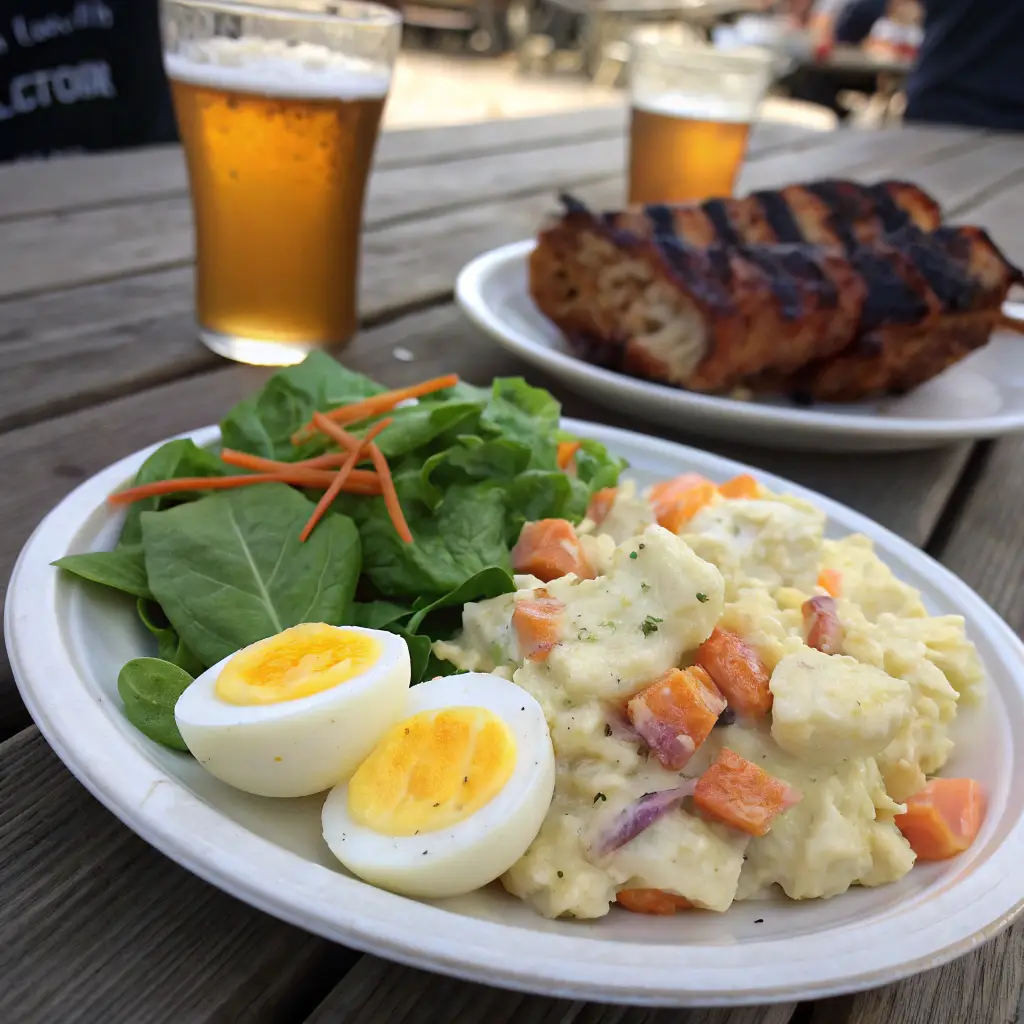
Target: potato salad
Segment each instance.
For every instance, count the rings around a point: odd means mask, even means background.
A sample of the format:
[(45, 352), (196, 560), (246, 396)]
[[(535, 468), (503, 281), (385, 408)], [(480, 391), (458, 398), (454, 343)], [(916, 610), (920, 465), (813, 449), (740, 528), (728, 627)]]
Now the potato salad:
[(777, 889), (794, 899), (833, 897), (856, 885), (873, 886), (901, 879), (919, 859), (940, 859), (964, 850), (978, 830), (985, 805), (974, 780), (932, 778), (950, 756), (949, 729), (961, 701), (977, 700), (983, 689), (983, 668), (958, 616), (929, 616), (916, 591), (896, 578), (862, 535), (826, 540), (824, 513), (801, 499), (771, 493), (747, 475), (719, 486), (690, 474), (639, 493), (629, 482), (594, 495), (584, 521), (576, 527), (561, 519), (527, 523), (512, 554), (516, 592), (464, 606), (461, 630), (449, 641), (435, 642), (434, 654), (461, 669), (502, 675), (530, 694), (544, 711), (556, 756), (555, 794), (535, 840), (501, 879), (506, 889), (549, 917), (598, 918), (616, 902), (630, 910), (658, 914), (693, 908), (724, 912), (735, 901), (762, 897)]

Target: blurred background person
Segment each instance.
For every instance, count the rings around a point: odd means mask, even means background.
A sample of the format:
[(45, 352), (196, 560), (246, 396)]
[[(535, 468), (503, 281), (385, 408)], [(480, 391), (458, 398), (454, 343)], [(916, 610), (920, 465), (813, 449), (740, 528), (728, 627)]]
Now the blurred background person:
[(4, 0), (0, 5), (4, 17), (0, 22), (0, 161), (45, 157), (66, 153), (110, 150), (176, 140), (177, 136), (168, 84), (163, 69), (157, 0)]
[[(912, 16), (908, 9), (911, 3), (921, 8), (922, 42), (906, 86), (907, 103), (905, 117), (908, 122), (927, 122), (964, 125), (1006, 131), (1024, 131), (1024, 0), (827, 0), (818, 6), (803, 0), (789, 0), (789, 13), (824, 40), (860, 44), (868, 40), (874, 27), (885, 17), (906, 21)], [(830, 94), (824, 93), (825, 106)]]

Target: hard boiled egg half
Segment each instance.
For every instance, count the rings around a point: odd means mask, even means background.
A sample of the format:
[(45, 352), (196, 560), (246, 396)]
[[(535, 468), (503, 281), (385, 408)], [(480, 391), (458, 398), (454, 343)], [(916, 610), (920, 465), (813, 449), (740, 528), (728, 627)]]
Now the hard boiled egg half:
[(238, 789), (262, 796), (299, 797), (327, 790), (352, 774), (386, 730), (405, 713), (411, 675), (408, 647), (403, 639), (385, 631), (307, 622), (248, 646), (211, 667), (186, 689), (175, 705), (175, 722), (188, 749), (209, 772)]
[(352, 872), (369, 883), (404, 895), (437, 898), (464, 894), (495, 880), (521, 858), (536, 836), (552, 801), (555, 777), (554, 755), (548, 727), (541, 706), (520, 687), (496, 676), (471, 672), (425, 682), (410, 691), (404, 718), (389, 729), (351, 777), (328, 794), (322, 817), (324, 838), (334, 855)]

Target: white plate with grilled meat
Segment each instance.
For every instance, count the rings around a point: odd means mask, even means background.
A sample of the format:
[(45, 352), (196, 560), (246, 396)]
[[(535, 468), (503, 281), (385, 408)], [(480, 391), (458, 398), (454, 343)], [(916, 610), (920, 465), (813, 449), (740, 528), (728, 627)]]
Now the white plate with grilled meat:
[[(811, 500), (826, 514), (828, 538), (863, 532), (899, 579), (919, 590), (930, 614), (960, 614), (984, 664), (986, 698), (956, 715), (953, 755), (942, 774), (977, 778), (989, 797), (983, 827), (968, 850), (953, 860), (917, 865), (899, 883), (854, 888), (832, 899), (771, 899), (738, 903), (725, 913), (704, 912), (666, 917), (632, 915), (617, 909), (598, 921), (548, 920), (495, 885), (451, 900), (421, 901), (394, 895), (354, 879), (332, 858), (321, 836), (321, 797), (286, 800), (251, 796), (220, 782), (187, 755), (152, 742), (126, 719), (114, 680), (124, 660), (151, 653), (152, 638), (122, 595), (77, 581), (49, 564), (65, 554), (111, 548), (120, 533), (122, 516), (105, 499), (133, 477), (152, 448), (117, 462), (77, 488), (45, 518), (21, 552), (9, 587), (4, 624), (11, 663), (24, 701), (50, 745), (89, 790), (150, 844), (223, 890), (269, 913), (334, 941), (413, 965), (482, 982), (575, 999), (670, 1005), (744, 1004), (812, 998), (888, 983), (967, 953), (1012, 923), (1024, 901), (1024, 773), (1020, 772), (1019, 737), (1024, 735), (1024, 646), (986, 604), (954, 575), (908, 543), (842, 505), (767, 474), (758, 474), (767, 487)], [(629, 474), (641, 487), (689, 471), (721, 483), (746, 469), (722, 457), (624, 431), (566, 419), (562, 426), (579, 438), (593, 438), (630, 462)], [(211, 427), (190, 435), (200, 445), (217, 440), (217, 431)]]
[[(893, 451), (929, 448), (956, 441), (995, 437), (1024, 429), (1024, 337), (1007, 331), (996, 331), (988, 344), (941, 374), (906, 394), (851, 404), (818, 403), (806, 408), (787, 398), (734, 398), (701, 394), (645, 380), (589, 363), (575, 356), (558, 328), (541, 313), (528, 293), (528, 259), (536, 244), (532, 239), (509, 244), (481, 255), (462, 270), (456, 284), (456, 296), (466, 315), (504, 347), (548, 373), (573, 390), (625, 414), (680, 430), (777, 448), (834, 451)], [(1011, 316), (1024, 316), (1024, 303), (1007, 302), (1004, 310)]]

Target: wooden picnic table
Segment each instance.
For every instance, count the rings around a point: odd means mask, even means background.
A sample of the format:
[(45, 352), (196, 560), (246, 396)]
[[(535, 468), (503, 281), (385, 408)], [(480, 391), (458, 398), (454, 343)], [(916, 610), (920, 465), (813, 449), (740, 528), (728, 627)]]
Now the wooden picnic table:
[[(436, 977), (339, 947), (269, 917), (197, 879), (132, 834), (69, 775), (28, 719), (4, 657), (0, 671), (0, 1022), (132, 1024), (461, 1022), (756, 1024), (1008, 1024), (1016, 1020), (1024, 979), (1024, 924), (952, 964), (877, 991), (805, 1005), (661, 1012), (554, 1001)], [(479, 385), (500, 374), (520, 374), (560, 395), (569, 415), (642, 429), (719, 450), (824, 492), (866, 513), (936, 556), (982, 594), (1017, 630), (1024, 624), (1024, 520), (1020, 515), (1024, 437), (889, 455), (797, 454), (704, 442), (686, 432), (648, 428), (581, 400), (490, 342), (462, 318), (452, 301), (453, 278), (463, 263), (487, 248), (530, 235), (553, 204), (552, 193), (568, 187), (593, 204), (616, 205), (623, 196), (623, 112), (616, 108), (514, 122), (387, 134), (381, 142), (368, 208), (362, 289), (364, 330), (342, 359), (394, 387), (453, 369)], [(225, 363), (200, 345), (193, 331), (190, 210), (180, 150), (165, 148), (0, 168), (0, 459), (8, 482), (0, 491), (0, 580), (5, 583), (22, 544), (45, 512), (76, 484), (115, 459), (174, 433), (207, 424), (266, 379), (268, 371)], [(951, 216), (986, 225), (1019, 263), (1024, 261), (1024, 140), (964, 130), (912, 129), (873, 133), (816, 133), (765, 123), (755, 130), (743, 188), (820, 175), (911, 177), (937, 195)]]

